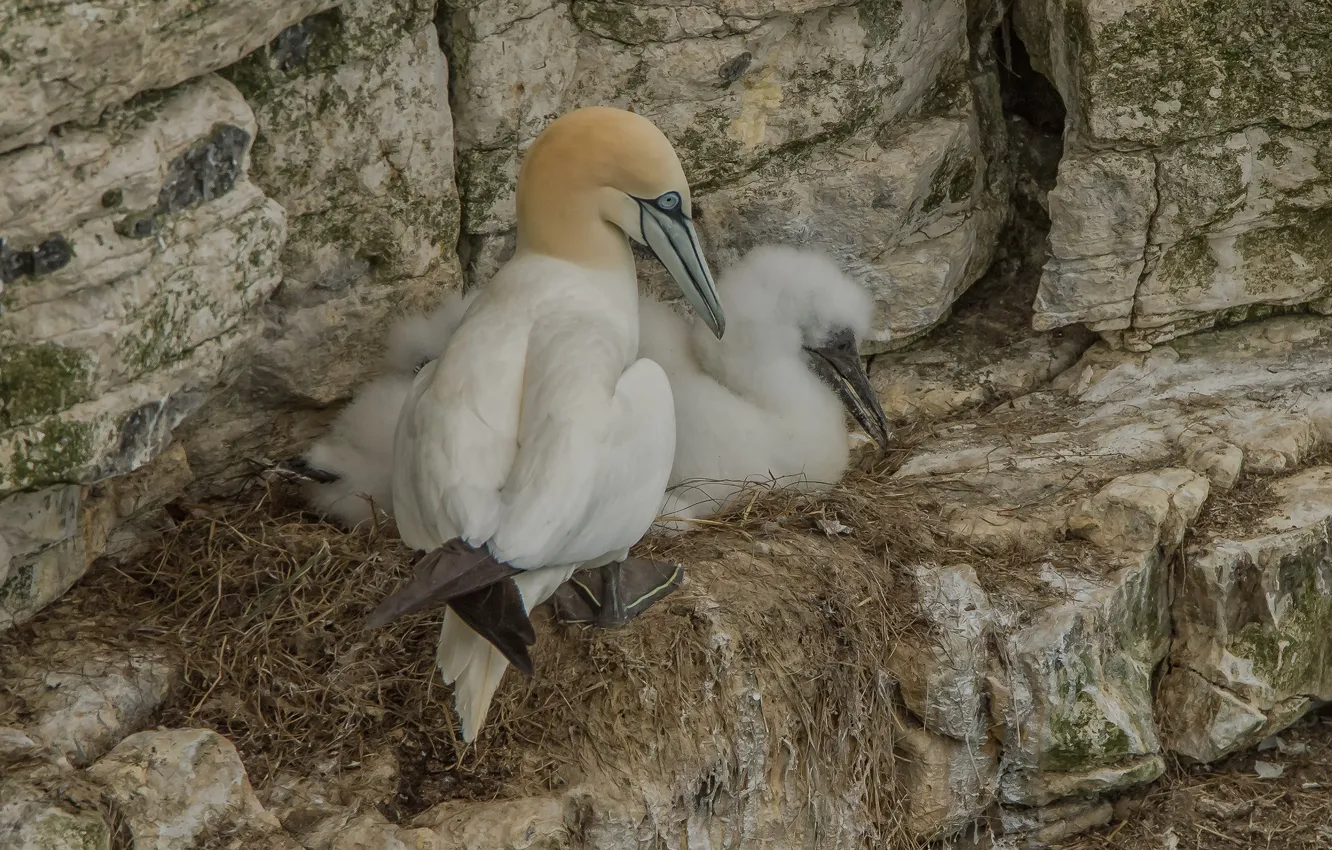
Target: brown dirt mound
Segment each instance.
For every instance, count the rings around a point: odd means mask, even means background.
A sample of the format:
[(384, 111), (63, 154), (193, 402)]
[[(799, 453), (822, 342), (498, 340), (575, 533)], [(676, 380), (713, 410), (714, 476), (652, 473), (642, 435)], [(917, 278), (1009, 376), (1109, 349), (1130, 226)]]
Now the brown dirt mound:
[[(350, 535), (300, 512), (293, 494), (279, 484), (255, 489), (246, 500), (174, 508), (177, 519), (154, 552), (129, 565), (95, 570), (76, 590), (30, 625), (6, 635), (7, 652), (44, 637), (85, 635), (128, 645), (159, 644), (183, 658), (186, 681), (165, 708), (162, 724), (212, 727), (235, 742), (257, 787), (284, 770), (302, 773), (314, 764), (352, 764), (373, 752), (396, 751), (403, 771), (397, 798), (380, 803), (386, 814), (399, 820), (444, 799), (490, 799), (558, 789), (583, 776), (712, 777), (699, 797), (725, 792), (755, 760), (737, 742), (757, 742), (771, 766), (794, 754), (803, 793), (839, 791), (863, 802), (876, 845), (901, 847), (889, 705), (893, 695), (886, 665), (903, 630), (919, 627), (902, 567), (943, 558), (931, 511), (881, 469), (853, 472), (840, 487), (813, 496), (782, 489), (758, 494), (693, 533), (647, 539), (637, 553), (685, 564), (687, 584), (638, 620), (615, 631), (558, 626), (538, 612), (534, 679), (507, 672), (477, 746), (464, 749), (456, 734), (448, 692), (432, 666), (439, 613), (415, 617), (373, 633), (359, 626), (372, 607), (409, 574), (407, 549), (385, 528)], [(761, 734), (735, 706), (761, 693)], [(830, 540), (818, 520), (834, 520), (852, 531)]]

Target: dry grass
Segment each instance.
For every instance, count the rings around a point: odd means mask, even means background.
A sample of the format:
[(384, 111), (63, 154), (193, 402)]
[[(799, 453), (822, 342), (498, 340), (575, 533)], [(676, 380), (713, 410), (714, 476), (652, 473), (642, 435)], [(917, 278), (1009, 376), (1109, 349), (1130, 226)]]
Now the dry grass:
[(1191, 532), (1199, 538), (1216, 537), (1240, 539), (1253, 534), (1262, 521), (1270, 516), (1281, 499), (1270, 489), (1272, 484), (1311, 467), (1332, 464), (1332, 444), (1324, 444), (1302, 459), (1293, 468), (1270, 474), (1257, 474), (1246, 471), (1234, 488), (1228, 491), (1212, 489), (1201, 516)]
[[(623, 629), (605, 630), (558, 626), (537, 612), (536, 677), (506, 675), (478, 745), (465, 749), (456, 737), (448, 692), (432, 667), (439, 614), (420, 616), (374, 633), (359, 628), (371, 608), (409, 574), (407, 549), (384, 529), (348, 535), (303, 513), (284, 486), (257, 487), (247, 501), (175, 507), (176, 519), (155, 552), (131, 565), (99, 570), (34, 622), (5, 636), (5, 652), (56, 635), (167, 649), (184, 662), (184, 683), (165, 708), (161, 724), (214, 728), (235, 742), (258, 788), (284, 771), (306, 773), (315, 765), (352, 765), (374, 752), (394, 751), (402, 772), (395, 798), (379, 801), (384, 813), (399, 820), (442, 800), (508, 797), (559, 789), (580, 778), (660, 777), (666, 781), (710, 777), (694, 794), (699, 801), (745, 787), (747, 771), (768, 770), (795, 754), (796, 773), (785, 781), (804, 789), (814, 825), (822, 823), (819, 799), (861, 799), (876, 846), (903, 846), (893, 740), (886, 720), (893, 693), (885, 670), (901, 633), (918, 625), (902, 566), (941, 558), (934, 517), (880, 468), (852, 472), (840, 487), (814, 496), (783, 489), (759, 493), (690, 534), (647, 539), (639, 553), (686, 564), (689, 577), (681, 590)], [(818, 521), (833, 520), (852, 530), (832, 541)], [(742, 709), (756, 689), (762, 696), (759, 719)], [(764, 750), (756, 763), (746, 746)]]
[[(1068, 850), (1306, 850), (1325, 850), (1332, 845), (1332, 716), (1324, 710), (1280, 734), (1281, 739), (1289, 745), (1308, 747), (1304, 753), (1283, 754), (1276, 750), (1238, 754), (1215, 765), (1189, 768), (1175, 764), (1163, 779), (1140, 794), (1120, 801), (1113, 824), (1067, 844)], [(1276, 779), (1261, 779), (1254, 770), (1255, 761), (1266, 761), (1284, 766), (1284, 774)]]

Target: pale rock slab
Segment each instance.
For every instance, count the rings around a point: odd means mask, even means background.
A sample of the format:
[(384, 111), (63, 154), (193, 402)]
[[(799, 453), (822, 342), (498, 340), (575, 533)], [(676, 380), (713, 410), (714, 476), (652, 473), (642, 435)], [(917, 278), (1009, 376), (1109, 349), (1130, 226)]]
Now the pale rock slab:
[(112, 833), (105, 817), (93, 807), (78, 807), (15, 777), (6, 776), (0, 779), (0, 846), (14, 850), (110, 850)]
[(368, 816), (350, 824), (345, 831), (332, 845), (333, 850), (417, 850), (447, 850), (448, 846), (436, 834), (424, 829), (408, 829)]
[(266, 46), (224, 72), (238, 86), (255, 112), (260, 135), (252, 156), (251, 179), (288, 212), (288, 237), (282, 252), (283, 286), (266, 310), (265, 344), (254, 349), (249, 366), (266, 388), (299, 403), (325, 405), (346, 396), (366, 374), (372, 360), (361, 353), (379, 346), (387, 320), (397, 310), (424, 309), (459, 280), (455, 252), (460, 207), (453, 174), (453, 123), (448, 100), (448, 62), (440, 48), (433, 19), (435, 3), (419, 0), (387, 3), (353, 0), (294, 24)]
[(1053, 81), (1068, 107), (1067, 153), (1056, 190), (1050, 195), (1052, 257), (1037, 298), (1036, 326), (1049, 328), (1083, 321), (1116, 343), (1137, 350), (1201, 329), (1299, 307), (1326, 312), (1332, 288), (1332, 256), (1326, 249), (1330, 200), (1327, 161), (1332, 94), (1319, 35), (1332, 25), (1326, 8), (1303, 7), (1295, 18), (1269, 5), (1078, 1), (1068, 4), (1024, 0), (1014, 5), (1019, 31), (1037, 67)]
[(1209, 494), (1209, 481), (1191, 470), (1168, 468), (1118, 477), (1080, 504), (1069, 518), (1067, 528), (1072, 535), (1085, 539), (1102, 548), (1118, 552), (1149, 551), (1159, 546), (1170, 552), (1180, 545), (1187, 530), (1197, 518)]
[(0, 846), (17, 850), (110, 850), (112, 831), (99, 803), (96, 790), (88, 787), (58, 750), (18, 729), (0, 726)]
[(31, 734), (57, 748), (75, 765), (84, 766), (100, 757), (123, 738), (145, 726), (179, 677), (179, 668), (160, 655), (146, 652), (124, 651), (85, 642), (50, 643), (34, 648), (33, 655), (43, 660), (37, 665), (18, 670), (12, 662), (0, 662), (12, 695), (23, 701), (24, 713), (32, 719), (27, 726)]
[(442, 803), (416, 817), (411, 823), (414, 830), (424, 830), (436, 835), (443, 846), (463, 850), (481, 850), (491, 848), (498, 850), (565, 850), (572, 845), (573, 839), (565, 823), (565, 804), (559, 799), (526, 798), (480, 804)]
[(25, 250), (30, 261), (5, 292), (5, 310), (0, 316), (0, 386), (11, 388), (0, 411), (0, 493), (66, 482), (88, 483), (135, 470), (165, 449), (171, 429), (197, 408), (222, 371), (223, 361), (250, 329), (249, 317), (280, 282), (274, 264), (285, 234), (284, 210), (245, 179), (247, 152), (255, 131), (254, 118), (233, 85), (208, 75), (169, 92), (153, 94), (110, 112), (96, 129), (71, 130), (50, 144), (0, 156), (0, 226), (6, 234), (6, 252)]
[(230, 64), (276, 36), (284, 27), (332, 4), (331, 0), (285, 0), (273, 4), (259, 0), (226, 0), (201, 7), (186, 0), (123, 0), (107, 5), (6, 4), (0, 11), (0, 31), (6, 35), (6, 72), (0, 80), (0, 153), (43, 140), (53, 126), (71, 121), (83, 124), (94, 123), (105, 109), (144, 91), (167, 88)]
[(1165, 565), (1155, 553), (1146, 553), (1136, 562), (1072, 592), (1074, 598), (1037, 615), (1032, 625), (1015, 629), (1005, 637), (1001, 655), (1005, 669), (991, 678), (992, 710), (1004, 725), (1000, 800), (1025, 805), (1046, 805), (1070, 789), (1103, 790), (1152, 779), (1159, 774), (1138, 765), (1161, 751), (1153, 711), (1152, 671), (1165, 656), (1170, 641)]
[(1299, 718), (1315, 700), (1332, 699), (1332, 552), (1329, 547), (1332, 518), (1332, 467), (1317, 466), (1276, 482), (1269, 489), (1280, 502), (1246, 534), (1242, 529), (1218, 534), (1194, 547), (1186, 561), (1175, 607), (1177, 635), (1171, 655), (1171, 668), (1161, 687), (1169, 747), (1194, 760), (1209, 762), (1250, 745)]
[(1015, 6), (1019, 33), (1032, 55), (1033, 64), (1050, 77), (1064, 99), (1077, 134), (1095, 142), (1131, 142), (1140, 147), (1187, 140), (1249, 126), (1271, 123), (1302, 129), (1332, 118), (1332, 61), (1324, 49), (1322, 34), (1332, 30), (1332, 11), (1319, 4), (1302, 4), (1296, 17), (1284, 6), (1241, 4), (1201, 5), (1180, 0), (1159, 3), (1148, 0), (1078, 0), (1064, 5), (1041, 0), (1020, 0)]
[(262, 846), (295, 850), (299, 845), (282, 835), (278, 820), (262, 808), (256, 799), (235, 748), (230, 742), (210, 730), (181, 729), (138, 733), (127, 738), (88, 770), (90, 776), (105, 786), (125, 818), (137, 849), (166, 850), (217, 845), (238, 848), (260, 842)]
[(1237, 446), (1213, 435), (1210, 428), (1202, 429), (1191, 426), (1181, 434), (1180, 444), (1186, 453), (1184, 459), (1185, 466), (1202, 475), (1206, 476), (1212, 488), (1223, 491), (1233, 488), (1237, 481), (1243, 468), (1244, 452)]
[(899, 732), (898, 745), (903, 755), (904, 786), (909, 791), (905, 802), (907, 827), (912, 834), (926, 841), (954, 834), (978, 818), (995, 799), (998, 779), (997, 747), (992, 739), (962, 741), (934, 734), (918, 727), (908, 727)]
[(968, 566), (942, 568), (924, 564), (913, 570), (921, 614), (929, 626), (929, 634), (904, 636), (887, 663), (898, 682), (905, 706), (929, 732), (980, 745), (985, 740), (985, 681), (989, 660), (986, 643), (993, 616), (985, 592), (980, 586), (974, 569)]
[(93, 485), (66, 485), (15, 494), (0, 500), (0, 527), (14, 538), (8, 576), (0, 585), (0, 631), (27, 620), (74, 585), (97, 557), (106, 554), (127, 555), (143, 542), (134, 532), (134, 523), (180, 493), (193, 478), (182, 446), (175, 444), (134, 472)]
[(1023, 843), (1006, 845), (1010, 847), (1023, 847), (1032, 850), (1056, 846), (1075, 836), (1111, 822), (1115, 808), (1108, 802), (1092, 799), (1088, 800), (1072, 800), (1034, 809), (1005, 809), (1001, 811), (1001, 825), (1011, 840)]

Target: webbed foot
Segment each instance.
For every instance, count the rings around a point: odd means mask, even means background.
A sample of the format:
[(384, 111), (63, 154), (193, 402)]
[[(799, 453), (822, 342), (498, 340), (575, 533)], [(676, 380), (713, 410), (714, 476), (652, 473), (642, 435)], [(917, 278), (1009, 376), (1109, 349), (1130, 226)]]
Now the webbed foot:
[(679, 587), (684, 577), (684, 569), (678, 565), (631, 557), (622, 562), (614, 562), (599, 568), (578, 572), (555, 592), (553, 600), (556, 621), (563, 623), (584, 623), (602, 627), (622, 625), (635, 618)]

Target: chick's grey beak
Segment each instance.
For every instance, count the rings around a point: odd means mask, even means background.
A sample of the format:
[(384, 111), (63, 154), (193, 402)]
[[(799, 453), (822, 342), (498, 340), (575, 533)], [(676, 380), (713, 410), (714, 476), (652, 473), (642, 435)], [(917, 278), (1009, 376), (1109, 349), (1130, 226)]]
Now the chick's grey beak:
[(672, 211), (663, 211), (650, 201), (638, 200), (642, 212), (641, 225), (644, 239), (649, 247), (671, 275), (696, 313), (701, 317), (718, 339), (722, 338), (725, 328), (725, 319), (714, 281), (703, 255), (694, 225), (678, 208)]
[(891, 433), (884, 411), (864, 369), (854, 335), (849, 331), (839, 331), (831, 336), (827, 344), (819, 348), (807, 348), (816, 371), (835, 391), (845, 407), (857, 422), (882, 450), (887, 448)]

